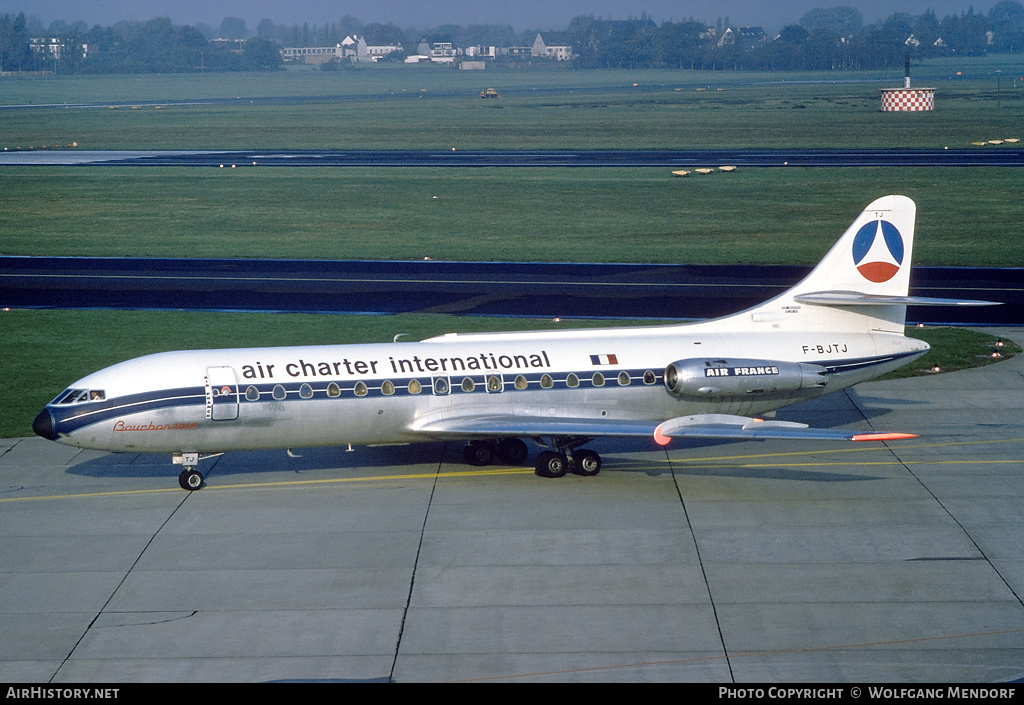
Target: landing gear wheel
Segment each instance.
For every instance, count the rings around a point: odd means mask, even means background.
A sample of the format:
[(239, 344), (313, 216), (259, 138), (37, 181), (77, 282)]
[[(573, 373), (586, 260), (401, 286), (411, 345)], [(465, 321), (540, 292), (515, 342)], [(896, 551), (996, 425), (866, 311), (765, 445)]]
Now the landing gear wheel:
[(519, 465), (524, 462), (528, 454), (528, 448), (525, 442), (517, 438), (504, 438), (499, 441), (498, 446), (498, 455), (502, 462), (511, 465)]
[(566, 474), (568, 467), (568, 461), (566, 456), (561, 454), (550, 451), (544, 451), (538, 455), (535, 465), (535, 471), (538, 476), (549, 478), (557, 478), (562, 477)]
[(578, 475), (586, 477), (596, 476), (600, 471), (601, 467), (601, 460), (599, 455), (594, 451), (583, 449), (574, 451), (573, 456), (574, 463), (573, 472)]
[(203, 475), (197, 470), (193, 468), (187, 468), (180, 473), (178, 480), (182, 489), (193, 491), (200, 489), (204, 483)]
[(479, 441), (474, 441), (464, 447), (464, 459), (467, 464), (478, 466), (485, 466), (491, 463), (494, 455), (494, 451), (490, 443)]

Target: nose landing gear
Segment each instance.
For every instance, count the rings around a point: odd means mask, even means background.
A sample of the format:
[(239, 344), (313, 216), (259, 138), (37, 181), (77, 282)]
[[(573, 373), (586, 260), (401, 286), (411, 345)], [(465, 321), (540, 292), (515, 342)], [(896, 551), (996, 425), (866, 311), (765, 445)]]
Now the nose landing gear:
[(204, 481), (203, 475), (197, 470), (191, 467), (188, 467), (179, 474), (178, 481), (182, 489), (193, 491), (200, 489), (203, 485)]
[(176, 465), (183, 465), (184, 468), (178, 477), (178, 481), (181, 488), (190, 491), (195, 491), (201, 489), (205, 483), (204, 475), (196, 468), (200, 460), (218, 457), (224, 453), (217, 453), (200, 457), (199, 453), (193, 452), (172, 453), (172, 462)]

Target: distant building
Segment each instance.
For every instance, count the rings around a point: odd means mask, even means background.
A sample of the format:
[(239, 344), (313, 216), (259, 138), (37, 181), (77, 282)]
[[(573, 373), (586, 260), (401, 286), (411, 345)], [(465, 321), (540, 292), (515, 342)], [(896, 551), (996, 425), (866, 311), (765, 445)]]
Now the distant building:
[(499, 49), (499, 53), (503, 56), (518, 57), (527, 57), (532, 56), (533, 47), (529, 46), (513, 46), (509, 47), (504, 47)]
[[(49, 58), (59, 60), (67, 53), (67, 46), (60, 38), (52, 37), (44, 37), (40, 38), (30, 38), (29, 45), (32, 51), (37, 54), (42, 54)], [(88, 44), (81, 44), (82, 53), (81, 58), (87, 58), (88, 54)]]
[(465, 56), (476, 58), (495, 58), (498, 56), (499, 48), (495, 46), (469, 46), (464, 49)]
[(335, 59), (357, 62), (375, 62), (391, 53), (404, 51), (401, 45), (368, 45), (363, 36), (357, 35), (349, 35), (340, 43), (332, 47), (286, 47), (279, 50), (285, 62), (317, 65), (326, 63)]
[(315, 65), (326, 63), (336, 58), (340, 58), (340, 45), (330, 47), (285, 47), (280, 50), (280, 54), (286, 63), (299, 63)]
[(722, 47), (738, 44), (745, 48), (751, 48), (764, 43), (768, 38), (762, 27), (736, 27), (734, 28), (727, 28), (717, 40), (717, 46)]
[(401, 44), (376, 45), (368, 44), (362, 35), (349, 35), (340, 44), (343, 50), (343, 56), (357, 62), (375, 62), (393, 53), (405, 51)]
[(218, 37), (210, 40), (210, 44), (216, 47), (226, 49), (231, 52), (239, 55), (244, 52), (247, 39), (239, 39)]
[(552, 58), (558, 61), (567, 61), (573, 58), (572, 42), (569, 33), (544, 32), (546, 33), (538, 33), (531, 50), (531, 56)]
[(431, 62), (438, 63), (451, 64), (455, 62), (456, 57), (461, 53), (459, 49), (455, 48), (450, 40), (439, 38), (430, 38), (424, 37), (420, 41), (417, 47), (417, 55), (427, 56)]

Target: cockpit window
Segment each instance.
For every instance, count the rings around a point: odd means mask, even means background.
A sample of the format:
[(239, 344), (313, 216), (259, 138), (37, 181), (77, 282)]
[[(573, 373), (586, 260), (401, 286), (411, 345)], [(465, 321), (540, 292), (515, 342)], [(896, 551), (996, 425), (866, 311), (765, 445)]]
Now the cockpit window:
[(57, 397), (52, 403), (64, 405), (80, 403), (88, 401), (101, 401), (105, 399), (105, 390), (93, 390), (69, 389)]

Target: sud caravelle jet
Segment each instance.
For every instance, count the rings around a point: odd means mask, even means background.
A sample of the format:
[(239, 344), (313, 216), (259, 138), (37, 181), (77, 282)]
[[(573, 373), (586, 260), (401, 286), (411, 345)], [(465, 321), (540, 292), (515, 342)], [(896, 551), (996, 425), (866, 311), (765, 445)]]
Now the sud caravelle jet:
[(813, 271), (788, 291), (752, 309), (707, 322), (649, 327), (487, 334), (451, 334), (411, 343), (207, 350), (158, 353), (116, 364), (77, 381), (48, 404), (35, 420), (32, 429), (44, 438), (80, 448), (128, 452), (168, 452), (183, 469), (178, 479), (183, 489), (197, 490), (205, 483), (197, 462), (227, 451), (354, 444), (373, 445), (456, 439), (467, 441), (464, 459), (474, 465), (524, 462), (529, 453), (524, 437), (548, 447), (535, 458), (537, 475), (597, 475), (602, 464), (598, 454), (580, 446), (602, 436), (646, 436), (665, 446), (672, 438), (892, 440), (912, 435), (809, 428), (806, 424), (758, 418), (782, 407), (837, 391), (886, 373), (925, 354), (928, 344), (903, 336), (907, 304), (983, 304), (987, 302), (908, 297), (916, 207), (911, 199), (893, 194), (871, 202)]

